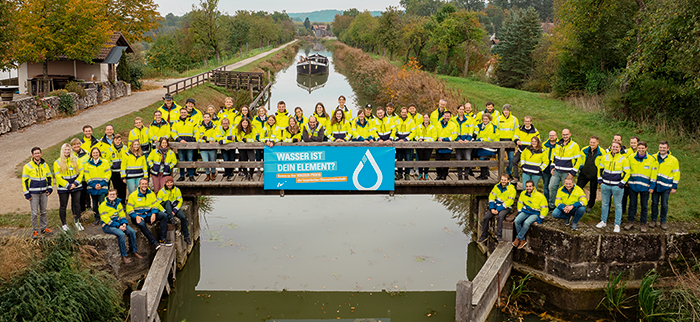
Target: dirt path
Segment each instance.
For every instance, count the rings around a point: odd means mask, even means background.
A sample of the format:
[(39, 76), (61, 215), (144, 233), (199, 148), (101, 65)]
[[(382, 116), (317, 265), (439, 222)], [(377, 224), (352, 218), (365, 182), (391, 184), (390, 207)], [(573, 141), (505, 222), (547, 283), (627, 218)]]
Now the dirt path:
[[(90, 108), (73, 117), (54, 120), (28, 127), (16, 132), (11, 132), (0, 136), (0, 150), (3, 154), (0, 158), (0, 197), (0, 214), (15, 212), (27, 214), (30, 210), (30, 206), (23, 196), (21, 188), (21, 180), (15, 176), (15, 167), (29, 157), (31, 147), (36, 146), (44, 148), (57, 144), (81, 131), (83, 125), (88, 124), (98, 127), (113, 119), (143, 108), (162, 99), (165, 89), (159, 88), (153, 90), (141, 92), (132, 92), (131, 96), (122, 98), (108, 103)], [(232, 70), (248, 64), (269, 54), (284, 48), (294, 42), (290, 42), (281, 46), (227, 66), (227, 70)], [(59, 208), (58, 197), (54, 192), (49, 198), (48, 209), (55, 209)], [(176, 80), (161, 80), (149, 83), (160, 86)], [(45, 160), (52, 165), (54, 160)]]

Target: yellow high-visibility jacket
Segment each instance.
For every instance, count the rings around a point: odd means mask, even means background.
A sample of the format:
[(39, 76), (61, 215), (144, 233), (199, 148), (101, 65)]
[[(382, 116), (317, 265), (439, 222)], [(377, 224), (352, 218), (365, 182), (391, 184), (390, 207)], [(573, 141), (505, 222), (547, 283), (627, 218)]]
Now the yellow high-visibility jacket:
[(553, 164), (556, 171), (559, 171), (569, 173), (575, 176), (578, 172), (579, 166), (581, 162), (581, 150), (578, 144), (571, 139), (566, 145), (561, 140), (553, 149)]
[(494, 186), (489, 195), (489, 209), (495, 209), (499, 212), (513, 206), (516, 195), (516, 189), (512, 184), (508, 183), (506, 187), (503, 187), (500, 182)]
[(421, 139), (425, 142), (434, 142), (438, 139), (437, 128), (433, 124), (429, 124), (427, 128), (422, 122), (416, 129), (414, 136), (414, 140), (417, 141)]
[(396, 130), (394, 136), (395, 134), (395, 140), (399, 141), (400, 140), (412, 141), (414, 137), (415, 133), (416, 124), (411, 117), (407, 116), (404, 120), (398, 115), (394, 120), (394, 125)]
[(342, 139), (346, 141), (350, 140), (351, 136), (352, 128), (349, 122), (346, 120), (341, 123), (332, 124), (332, 122), (328, 122), (328, 126), (326, 129), (326, 135), (330, 141), (335, 141), (339, 139)]
[(128, 137), (129, 146), (133, 141), (138, 140), (141, 146), (141, 148), (144, 153), (148, 153), (152, 144), (151, 137), (149, 133), (149, 128), (143, 125), (141, 129), (135, 128), (131, 130)]
[(122, 179), (141, 178), (141, 177), (148, 178), (148, 168), (147, 161), (144, 155), (136, 156), (129, 151), (127, 151), (124, 155), (122, 159), (121, 166), (121, 175)]
[(393, 123), (390, 119), (385, 116), (385, 117), (381, 119), (378, 117), (374, 117), (374, 126), (375, 132), (374, 134), (375, 140), (391, 140), (395, 135), (395, 131), (396, 131), (395, 127)]
[(179, 119), (171, 125), (171, 136), (174, 141), (178, 142), (182, 140), (189, 142), (196, 142), (196, 123), (193, 122), (191, 118)]
[(22, 185), (25, 198), (29, 199), (32, 194), (36, 194), (48, 192), (50, 193), (53, 191), (52, 178), (53, 180), (52, 173), (48, 165), (43, 158), (38, 164), (32, 160), (24, 165), (22, 175)]
[(602, 158), (598, 168), (598, 180), (607, 185), (614, 186), (624, 185), (628, 180), (630, 176), (630, 170), (629, 161), (620, 153), (614, 155), (611, 153), (606, 155)]
[(289, 122), (290, 114), (285, 109), (285, 113), (281, 113), (278, 111), (275, 113), (276, 125), (280, 126), (281, 128), (285, 128), (289, 126)]
[(518, 119), (511, 113), (507, 119), (503, 114), (499, 115), (497, 122), (499, 128), (500, 134), (500, 140), (513, 140), (516, 131), (520, 126)]
[(171, 127), (170, 123), (162, 119), (159, 124), (155, 119), (150, 126), (148, 132), (150, 136), (150, 141), (153, 142), (155, 148), (159, 148), (156, 146), (161, 137), (165, 137), (171, 140)]
[(556, 205), (561, 211), (567, 206), (572, 206), (577, 207), (586, 206), (588, 201), (584, 192), (578, 185), (574, 185), (572, 190), (568, 191), (564, 185), (557, 191), (556, 200)]
[(548, 167), (549, 162), (547, 154), (542, 150), (535, 150), (530, 146), (524, 150), (521, 154), (520, 167), (521, 165), (523, 173), (527, 173), (531, 175), (542, 175), (543, 171)]
[(158, 149), (149, 154), (147, 161), (150, 171), (153, 176), (157, 176), (162, 170), (163, 176), (167, 176), (171, 175), (178, 161), (176, 155), (171, 149), (167, 149), (165, 158), (163, 161), (163, 155), (160, 151), (160, 149)]
[(173, 212), (177, 212), (182, 205), (183, 201), (182, 194), (180, 190), (176, 185), (172, 189), (168, 189), (164, 186), (157, 194), (157, 199), (159, 204), (163, 207), (166, 206), (163, 204), (167, 201), (170, 201)]
[(520, 195), (518, 199), (518, 207), (519, 212), (523, 212), (529, 215), (538, 215), (540, 219), (544, 219), (548, 213), (548, 202), (544, 195), (537, 190), (533, 190), (529, 195), (526, 190), (523, 190)]
[(661, 157), (658, 153), (653, 156), (657, 159), (658, 166), (657, 167), (657, 171), (656, 192), (663, 192), (672, 189), (677, 189), (679, 184), (680, 176), (680, 172), (679, 161), (669, 152), (666, 157)]
[(126, 217), (126, 213), (119, 197), (112, 202), (105, 198), (105, 200), (99, 205), (98, 209), (100, 216), (101, 222), (102, 222), (101, 226), (104, 227), (105, 225), (117, 228), (124, 224), (128, 224)]
[(180, 116), (180, 109), (184, 107), (182, 107), (173, 102), (171, 108), (169, 109), (164, 105), (166, 104), (161, 105), (158, 109), (161, 113), (162, 118), (166, 121), (171, 124), (175, 122)]
[(643, 157), (639, 157), (638, 153), (635, 153), (627, 158), (630, 165), (630, 176), (627, 183), (631, 190), (638, 192), (645, 192), (649, 190), (655, 190), (658, 173), (658, 162), (654, 156), (648, 153), (646, 153)]
[(145, 194), (141, 193), (141, 189), (137, 189), (130, 194), (127, 201), (126, 211), (129, 216), (133, 219), (137, 216), (144, 218), (144, 219), (154, 213), (159, 212), (164, 212), (164, 209), (158, 201), (157, 196), (154, 192), (149, 189), (147, 189)]
[[(57, 192), (60, 193), (65, 193), (74, 191), (82, 189), (83, 173), (83, 165), (76, 158), (77, 168), (71, 160), (67, 160), (66, 170), (65, 172), (61, 171), (60, 163), (60, 159), (57, 159), (54, 163), (53, 167), (56, 180)], [(68, 187), (73, 183), (77, 184), (72, 190)]]
[(375, 136), (375, 128), (373, 127), (374, 123), (366, 119), (365, 120), (364, 124), (360, 123), (358, 119), (353, 122), (352, 133), (352, 137), (354, 141), (360, 141), (373, 140), (375, 139), (374, 134)]
[[(108, 161), (101, 158), (96, 162), (91, 157), (85, 164), (83, 168), (84, 178), (87, 184), (87, 192), (91, 195), (106, 195), (109, 188), (109, 182), (111, 178), (111, 163)], [(100, 189), (96, 189), (96, 184), (100, 184)]]

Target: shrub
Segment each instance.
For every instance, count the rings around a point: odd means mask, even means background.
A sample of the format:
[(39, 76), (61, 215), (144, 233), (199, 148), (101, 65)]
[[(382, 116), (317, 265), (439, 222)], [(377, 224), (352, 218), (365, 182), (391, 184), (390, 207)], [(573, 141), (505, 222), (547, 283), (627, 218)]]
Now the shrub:
[(73, 92), (77, 94), (80, 98), (84, 98), (87, 94), (84, 88), (80, 83), (76, 82), (70, 82), (65, 86), (65, 90), (68, 92)]
[(69, 92), (64, 89), (60, 89), (52, 91), (47, 95), (47, 97), (56, 96), (61, 96), (62, 94), (66, 94)]
[(117, 66), (117, 74), (118, 80), (124, 81), (126, 83), (131, 83), (131, 75), (129, 63), (127, 61), (126, 54), (124, 50)]
[(73, 105), (74, 105), (73, 97), (66, 93), (63, 93), (58, 96), (60, 97), (59, 104), (59, 111), (65, 114), (66, 115), (73, 115), (74, 113)]

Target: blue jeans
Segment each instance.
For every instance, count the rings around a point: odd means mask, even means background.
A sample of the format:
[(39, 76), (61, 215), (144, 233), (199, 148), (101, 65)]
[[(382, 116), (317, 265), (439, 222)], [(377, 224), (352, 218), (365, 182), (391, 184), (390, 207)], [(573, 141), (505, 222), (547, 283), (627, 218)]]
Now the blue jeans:
[(565, 213), (565, 212), (557, 208), (554, 209), (552, 213), (553, 218), (558, 219), (567, 219), (571, 217), (573, 214), (573, 218), (572, 222), (574, 223), (578, 223), (585, 213), (585, 206), (580, 206), (572, 209), (569, 213)]
[[(148, 240), (150, 244), (154, 246), (158, 244), (157, 240), (155, 239), (146, 225), (146, 221), (150, 223), (150, 215), (148, 215), (138, 224), (135, 219), (132, 219), (133, 224), (135, 224)], [(167, 237), (166, 238), (167, 226), (167, 215), (161, 211), (156, 214), (156, 219), (154, 224), (158, 223), (160, 225), (159, 230), (160, 240), (165, 241)]]
[[(180, 219), (181, 227), (181, 233), (182, 233), (184, 237), (189, 237), (188, 224), (188, 222), (186, 218), (182, 209), (178, 209), (174, 216)], [(169, 219), (173, 217), (173, 209), (172, 205), (170, 201), (164, 201), (162, 204), (166, 211), (166, 213)]]
[(660, 223), (666, 223), (668, 210), (668, 202), (670, 194), (670, 189), (663, 192), (658, 192), (654, 191), (652, 194), (652, 203), (651, 216), (651, 220), (655, 222), (657, 220), (657, 216), (659, 212), (659, 200), (661, 200), (661, 206)]
[(634, 222), (635, 217), (637, 210), (638, 199), (640, 199), (641, 206), (640, 219), (640, 224), (646, 224), (647, 220), (648, 207), (649, 191), (636, 192), (629, 188), (629, 198), (628, 219), (628, 223)]
[(141, 178), (128, 178), (127, 180), (126, 178), (127, 194), (127, 199), (130, 194), (138, 188), (138, 183)]
[[(217, 155), (216, 150), (200, 150), (200, 154), (203, 162), (212, 162), (216, 161), (216, 157)], [(213, 168), (205, 168), (206, 174), (215, 173), (217, 169)]]
[(521, 239), (519, 240), (524, 240), (527, 233), (531, 224), (537, 221), (540, 215), (534, 215), (528, 214), (524, 212), (520, 212), (514, 221), (514, 224), (516, 232), (516, 238)]
[(95, 220), (100, 220), (100, 216), (98, 208), (100, 204), (105, 200), (106, 194), (102, 194), (100, 195), (90, 195), (90, 196), (92, 200), (92, 208), (94, 212)]
[(514, 150), (508, 149), (507, 148), (506, 152), (508, 160), (508, 165), (506, 171), (506, 172), (508, 175), (512, 175), (512, 166), (513, 168), (512, 162), (514, 155)]
[[(224, 161), (236, 161), (236, 151), (235, 149), (225, 150), (221, 150), (222, 157)], [(224, 176), (228, 177), (232, 175), (234, 168), (224, 168)], [(240, 149), (241, 153), (245, 153), (245, 151), (253, 151), (251, 150), (241, 150)]]
[(538, 175), (534, 175), (524, 172), (522, 174), (522, 183), (524, 187), (525, 185), (525, 184), (528, 180), (532, 180), (534, 182), (534, 186), (536, 190), (537, 189), (538, 184), (542, 176)]
[(607, 222), (608, 215), (610, 208), (610, 201), (612, 195), (612, 200), (614, 204), (615, 210), (615, 225), (620, 225), (622, 217), (622, 198), (624, 193), (624, 189), (616, 186), (611, 186), (606, 184), (602, 184), (601, 187), (602, 202), (601, 217), (601, 221)]
[[(411, 149), (396, 149), (396, 153), (395, 151), (397, 161), (411, 161)], [(405, 174), (409, 174), (409, 172), (410, 168), (397, 168), (396, 172), (399, 176), (402, 172)]]
[(548, 199), (550, 207), (554, 207), (556, 198), (557, 191), (561, 184), (563, 184), (564, 180), (570, 173), (556, 170), (555, 171), (550, 180), (548, 188), (549, 188), (549, 197)]
[[(178, 160), (181, 161), (194, 161), (194, 150), (190, 149), (180, 149), (176, 152), (178, 152)], [(194, 177), (194, 173), (195, 169), (193, 168), (187, 168), (187, 176), (192, 177)], [(180, 168), (180, 176), (183, 177), (185, 176), (185, 168)]]
[[(547, 168), (543, 173), (542, 177), (543, 183), (543, 193), (546, 199), (549, 201), (550, 195), (549, 186), (551, 179), (552, 176), (550, 172), (550, 168)], [(555, 196), (556, 198), (556, 193)]]
[(102, 227), (103, 232), (117, 236), (121, 257), (127, 257), (127, 251), (125, 243), (125, 236), (128, 236), (129, 240), (130, 250), (131, 253), (137, 253), (137, 244), (136, 237), (134, 229), (127, 225), (125, 231), (121, 231), (119, 228), (106, 225)]

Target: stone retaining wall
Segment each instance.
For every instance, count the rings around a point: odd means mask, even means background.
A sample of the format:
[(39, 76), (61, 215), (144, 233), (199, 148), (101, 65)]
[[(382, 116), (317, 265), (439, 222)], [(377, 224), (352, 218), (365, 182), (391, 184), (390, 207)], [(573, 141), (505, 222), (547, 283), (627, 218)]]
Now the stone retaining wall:
[(17, 114), (17, 121), (20, 129), (34, 124), (37, 122), (36, 100), (32, 97), (25, 98), (11, 102), (16, 105), (16, 109), (14, 113)]
[(11, 131), (11, 124), (9, 116), (9, 110), (6, 108), (0, 108), (0, 134), (3, 134)]
[(44, 110), (46, 120), (49, 120), (56, 117), (57, 116), (59, 112), (59, 108), (60, 98), (56, 96), (52, 96), (52, 97), (43, 98), (42, 101), (47, 107)]

